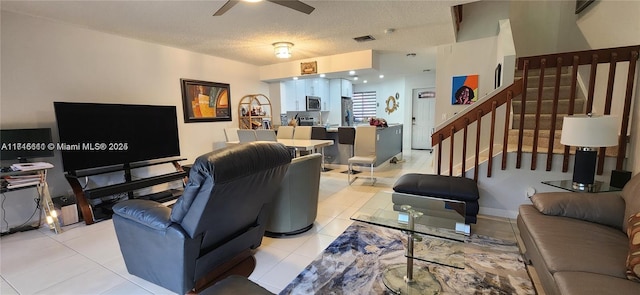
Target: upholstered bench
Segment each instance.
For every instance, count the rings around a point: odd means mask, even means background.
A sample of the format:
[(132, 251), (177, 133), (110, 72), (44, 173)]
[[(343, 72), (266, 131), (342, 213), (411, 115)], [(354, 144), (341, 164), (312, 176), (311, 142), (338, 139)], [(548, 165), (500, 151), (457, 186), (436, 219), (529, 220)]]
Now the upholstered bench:
[(476, 223), (479, 210), (479, 193), (477, 185), (474, 180), (462, 177), (455, 177), (439, 175), (434, 175), (413, 173), (409, 173), (402, 176), (396, 181), (393, 188), (396, 192), (461, 201), (465, 202), (466, 206), (465, 224)]

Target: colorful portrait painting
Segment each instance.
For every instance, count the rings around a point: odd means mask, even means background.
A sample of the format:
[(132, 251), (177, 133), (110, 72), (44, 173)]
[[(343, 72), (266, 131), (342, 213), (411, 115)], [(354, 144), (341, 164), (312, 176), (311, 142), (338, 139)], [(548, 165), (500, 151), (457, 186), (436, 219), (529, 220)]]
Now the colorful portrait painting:
[(464, 76), (454, 76), (452, 83), (452, 105), (458, 105), (471, 104), (478, 100), (478, 75), (468, 75)]

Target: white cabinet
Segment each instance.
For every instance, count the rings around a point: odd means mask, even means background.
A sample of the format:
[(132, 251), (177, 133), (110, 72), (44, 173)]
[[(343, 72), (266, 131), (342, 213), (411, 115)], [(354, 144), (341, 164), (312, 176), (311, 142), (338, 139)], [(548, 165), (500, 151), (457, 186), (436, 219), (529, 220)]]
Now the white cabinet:
[(282, 112), (290, 111), (300, 111), (305, 109), (304, 101), (304, 81), (296, 80), (289, 80), (291, 81), (280, 82), (284, 84), (283, 90), (281, 96)]
[(284, 85), (281, 96), (282, 112), (291, 111), (306, 111), (306, 96), (316, 96), (321, 97), (322, 102), (321, 107), (323, 111), (328, 111), (330, 107), (329, 90), (329, 80), (322, 78), (316, 78), (312, 79), (301, 79), (282, 82)]
[(345, 79), (341, 79), (341, 96), (350, 97), (354, 96), (353, 95), (352, 89), (352, 85), (351, 81)]

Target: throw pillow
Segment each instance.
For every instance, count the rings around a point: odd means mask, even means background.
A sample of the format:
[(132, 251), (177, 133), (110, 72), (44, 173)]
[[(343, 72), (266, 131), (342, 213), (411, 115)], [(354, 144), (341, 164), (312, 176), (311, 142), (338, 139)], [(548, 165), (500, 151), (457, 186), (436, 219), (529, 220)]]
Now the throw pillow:
[(627, 265), (627, 278), (636, 282), (640, 282), (640, 211), (630, 217), (628, 221), (627, 232), (629, 239), (629, 252), (626, 263)]

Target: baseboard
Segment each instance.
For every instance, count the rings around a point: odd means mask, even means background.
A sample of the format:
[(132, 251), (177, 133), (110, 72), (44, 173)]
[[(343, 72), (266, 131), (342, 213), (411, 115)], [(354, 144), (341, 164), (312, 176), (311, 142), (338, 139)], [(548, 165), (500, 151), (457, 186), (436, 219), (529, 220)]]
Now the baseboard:
[(479, 210), (479, 214), (486, 215), (495, 216), (499, 217), (515, 219), (517, 217), (518, 213), (517, 211), (506, 210), (502, 209), (489, 208), (485, 207), (480, 207)]

